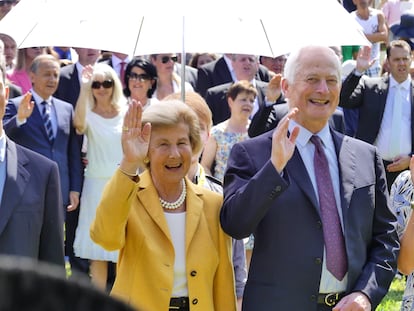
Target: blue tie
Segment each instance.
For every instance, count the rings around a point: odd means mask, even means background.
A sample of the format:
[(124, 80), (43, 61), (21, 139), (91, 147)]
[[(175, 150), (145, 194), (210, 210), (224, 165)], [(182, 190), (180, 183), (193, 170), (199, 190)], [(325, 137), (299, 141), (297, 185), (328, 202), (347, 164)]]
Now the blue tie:
[(51, 119), (50, 112), (50, 108), (49, 104), (45, 101), (44, 101), (41, 103), (43, 107), (42, 112), (42, 116), (44, 124), (49, 141), (52, 145), (54, 142), (54, 134), (53, 132)]
[(333, 187), (329, 170), (329, 165), (319, 137), (314, 135), (310, 139), (315, 146), (314, 164), (316, 180), (318, 192), (320, 209), (326, 252), (327, 268), (337, 280), (342, 280), (346, 273), (347, 269), (347, 258), (344, 239), (342, 231), (336, 203)]

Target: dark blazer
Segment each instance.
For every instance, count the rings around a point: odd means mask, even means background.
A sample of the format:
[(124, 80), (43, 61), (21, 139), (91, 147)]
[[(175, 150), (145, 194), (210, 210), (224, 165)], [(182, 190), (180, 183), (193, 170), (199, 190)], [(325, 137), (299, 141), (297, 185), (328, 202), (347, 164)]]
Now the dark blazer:
[(13, 141), (45, 156), (58, 164), (62, 191), (63, 204), (66, 206), (69, 202), (69, 191), (81, 192), (82, 174), (79, 141), (76, 137), (75, 130), (73, 126), (73, 109), (72, 105), (56, 98), (51, 98), (56, 111), (58, 128), (53, 146), (49, 142), (40, 111), (35, 104), (32, 114), (22, 126), (18, 127), (16, 123), (16, 116), (18, 107), (23, 97), (18, 97), (8, 101), (4, 118), (4, 128), (7, 134)]
[[(213, 87), (208, 89), (206, 93), (205, 99), (212, 113), (213, 123), (215, 125), (226, 120), (230, 117), (230, 109), (227, 100), (226, 95), (233, 82), (230, 82)], [(267, 82), (264, 82), (256, 80), (257, 98), (258, 98), (259, 108), (264, 105), (265, 101), (265, 95), (267, 86)]]
[(7, 139), (6, 157), (7, 163), (6, 176), (0, 208), (0, 254), (28, 257), (59, 265), (64, 272), (63, 227), (64, 216), (62, 208), (62, 201), (58, 169), (56, 163), (42, 156)]
[[(227, 83), (232, 82), (233, 80), (223, 55), (222, 57), (212, 62), (206, 64), (202, 66), (198, 69), (197, 82), (195, 90), (202, 96), (205, 97), (208, 88)], [(264, 81), (265, 82), (269, 82), (271, 78), (270, 79), (269, 73), (266, 67), (262, 65), (259, 65), (259, 70), (256, 76), (256, 80)]]
[(54, 95), (55, 97), (67, 102), (71, 103), (73, 107), (75, 107), (80, 91), (80, 83), (78, 75), (78, 71), (75, 64), (65, 66), (60, 69), (60, 75), (58, 87)]
[[(187, 65), (185, 67), (185, 81), (189, 83), (190, 83), (194, 90), (196, 88), (197, 76), (198, 72), (197, 69)], [(180, 63), (176, 63), (174, 67), (174, 70), (177, 75), (181, 77), (181, 67), (182, 67)]]
[[(375, 142), (379, 132), (385, 108), (389, 85), (389, 76), (376, 78), (364, 76), (357, 76), (351, 73), (343, 82), (340, 95), (340, 106), (346, 108), (359, 108), (359, 119), (355, 137), (371, 144)], [(414, 91), (414, 86), (412, 81), (411, 88), (411, 131), (412, 135), (411, 139), (412, 151), (414, 151)]]
[[(305, 166), (297, 149), (280, 175), (270, 161), (272, 142), (272, 130), (262, 135), (234, 145), (231, 151), (224, 181), (224, 202), (221, 211), (221, 223), (225, 232), (237, 239), (245, 238), (254, 233), (255, 243), (243, 300), (243, 311), (280, 310), (317, 310), (317, 303), (314, 297), (318, 296), (324, 249), (323, 233), (317, 198)], [(345, 241), (348, 260), (348, 287), (346, 292), (361, 291), (369, 297), (373, 311), (388, 290), (388, 286), (394, 278), (399, 245), (396, 229), (396, 219), (388, 204), (388, 195), (383, 164), (376, 148), (366, 143), (331, 130), (339, 165), (340, 187)]]
[[(258, 112), (254, 116), (249, 127), (248, 131), (249, 137), (254, 137), (264, 133), (275, 128), (281, 119), (288, 113), (289, 109), (288, 104), (284, 102), (284, 98), (281, 96), (273, 106), (261, 106)], [(337, 109), (334, 113), (329, 120), (329, 123), (332, 128), (342, 133), (345, 133), (345, 126), (343, 113), (341, 110)]]
[(9, 98), (14, 98), (22, 95), (22, 92), (21, 87), (18, 86), (10, 82), (6, 82), (6, 84), (9, 88)]

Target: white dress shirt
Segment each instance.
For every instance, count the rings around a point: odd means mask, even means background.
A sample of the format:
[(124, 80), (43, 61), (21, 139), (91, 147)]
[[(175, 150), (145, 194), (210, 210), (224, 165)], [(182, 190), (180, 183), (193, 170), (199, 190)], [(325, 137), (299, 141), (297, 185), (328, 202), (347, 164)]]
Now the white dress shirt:
[(399, 85), (402, 87), (403, 106), (402, 104), (402, 117), (400, 125), (400, 154), (394, 154), (391, 149), (391, 134), (394, 103), (394, 98), (398, 84), (394, 78), (390, 76), (389, 88), (382, 120), (378, 135), (374, 144), (378, 149), (381, 156), (384, 160), (391, 161), (396, 157), (402, 155), (410, 155), (412, 150), (411, 141), (411, 78), (409, 77)]

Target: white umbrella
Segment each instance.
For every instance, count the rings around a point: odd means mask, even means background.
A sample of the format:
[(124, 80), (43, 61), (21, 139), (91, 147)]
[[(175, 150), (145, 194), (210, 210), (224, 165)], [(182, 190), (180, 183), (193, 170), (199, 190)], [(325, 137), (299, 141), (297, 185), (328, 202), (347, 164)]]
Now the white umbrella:
[(362, 32), (360, 26), (336, 0), (324, 0), (312, 1), (306, 0), (266, 2), (262, 0), (251, 1), (247, 0), (211, 0), (202, 8), (184, 0), (167, 1), (161, 0), (150, 2), (123, 0), (112, 1), (104, 0), (73, 0), (69, 2), (62, 0), (22, 0), (0, 23), (0, 33), (7, 33), (15, 39), (18, 47), (53, 46), (89, 47), (135, 55), (141, 55), (171, 52), (207, 52), (251, 54), (269, 56), (276, 56), (284, 54), (301, 45), (310, 44), (339, 45), (366, 45), (370, 44)]
[[(302, 0), (291, 1), (211, 0), (201, 7), (185, 0), (166, 1), (168, 0), (143, 1), (119, 0), (115, 1), (103, 0), (22, 0), (0, 23), (0, 33), (6, 33), (15, 39), (19, 48), (38, 46), (59, 46), (93, 48), (124, 53), (130, 55), (140, 55), (181, 52), (184, 59), (185, 53), (204, 52), (248, 54), (274, 57), (291, 51), (299, 46), (308, 44), (337, 45), (370, 45), (362, 31), (360, 26), (336, 0), (320, 0), (316, 1)], [(184, 66), (182, 66), (182, 79), (184, 80)]]

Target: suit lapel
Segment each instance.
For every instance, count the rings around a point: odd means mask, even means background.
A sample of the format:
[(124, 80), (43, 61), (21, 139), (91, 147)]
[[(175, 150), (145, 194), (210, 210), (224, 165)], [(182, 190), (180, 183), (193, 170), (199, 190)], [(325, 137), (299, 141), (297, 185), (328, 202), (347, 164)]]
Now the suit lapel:
[[(381, 79), (377, 88), (377, 92), (380, 93), (378, 105), (379, 109), (379, 119), (377, 120), (378, 124), (378, 126), (377, 128), (379, 129), (383, 118), (387, 97), (389, 85), (389, 77), (385, 78), (387, 79)], [(380, 94), (382, 93), (386, 93), (384, 95)]]
[[(141, 202), (147, 202), (143, 206), (149, 215), (168, 239), (172, 245), (173, 243), (168, 225), (164, 215), (164, 212), (159, 201), (157, 192), (152, 182), (151, 177), (148, 171), (147, 171), (141, 175), (140, 189), (137, 194)], [(186, 250), (189, 247), (194, 236), (197, 231), (202, 214), (203, 202), (199, 197), (200, 194), (191, 182), (186, 177), (187, 195), (186, 202), (187, 206), (186, 215), (186, 229), (185, 233), (186, 237)]]
[[(24, 167), (28, 162), (28, 158), (22, 153), (17, 154), (16, 145), (11, 140), (7, 139), (6, 158), (7, 156), (7, 168), (2, 200), (0, 207), (0, 234), (2, 233), (14, 209), (22, 199), (24, 191), (31, 175)], [(14, 195), (6, 195), (12, 193)]]
[(349, 137), (338, 133), (334, 131), (331, 131), (338, 159), (338, 164), (340, 183), (340, 189), (341, 205), (343, 216), (344, 225), (345, 225), (346, 217), (347, 213), (350, 203), (354, 188), (354, 182), (356, 174), (356, 163), (358, 163), (354, 150), (353, 150), (351, 141)]
[(307, 172), (307, 170), (297, 148), (296, 147), (294, 153), (292, 157), (288, 162), (286, 166), (290, 178), (294, 179), (297, 185), (304, 193), (308, 198), (319, 213), (318, 203), (316, 195), (310, 178)]
[(170, 233), (167, 222), (163, 213), (163, 210), (160, 203), (158, 199), (158, 194), (155, 187), (152, 182), (150, 174), (147, 169), (141, 176), (140, 188), (137, 194), (141, 202), (146, 202), (142, 206), (168, 239), (172, 244), (172, 239)]
[(186, 214), (186, 238), (185, 236), (186, 242), (186, 251), (188, 251), (189, 247), (194, 236), (197, 230), (202, 214), (203, 206), (203, 202), (200, 198), (201, 193), (199, 193), (192, 183), (186, 178), (187, 192), (186, 205), (187, 203)]
[(412, 153), (414, 150), (414, 85), (412, 81), (411, 83), (410, 95), (411, 103), (410, 101), (411, 111), (411, 147)]

